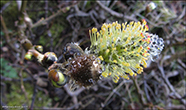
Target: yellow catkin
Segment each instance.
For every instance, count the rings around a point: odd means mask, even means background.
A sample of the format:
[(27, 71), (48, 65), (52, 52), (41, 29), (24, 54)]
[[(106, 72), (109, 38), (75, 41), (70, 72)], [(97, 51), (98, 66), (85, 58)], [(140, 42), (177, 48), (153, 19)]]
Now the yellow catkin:
[[(147, 62), (145, 62), (149, 59), (148, 55), (152, 54), (149, 44), (152, 37), (148, 32), (145, 32), (148, 30), (148, 26), (146, 21), (142, 19), (142, 22), (137, 22), (131, 21), (133, 22), (127, 22), (120, 24), (119, 25), (117, 21), (109, 24), (104, 23), (101, 28), (102, 29), (98, 32), (97, 33), (97, 28), (93, 28), (90, 32), (91, 48), (94, 53), (99, 56), (100, 60), (99, 59), (100, 62), (105, 60), (105, 62), (107, 62), (102, 64), (106, 66), (106, 71), (102, 73), (103, 78), (104, 77), (112, 77), (113, 81), (116, 83), (118, 82), (120, 77), (124, 78), (125, 79), (129, 79), (129, 76), (135, 76), (143, 72), (143, 67), (147, 67)], [(146, 44), (148, 45), (143, 45)]]
[(104, 77), (108, 77), (108, 73), (107, 72), (103, 72), (102, 75)]

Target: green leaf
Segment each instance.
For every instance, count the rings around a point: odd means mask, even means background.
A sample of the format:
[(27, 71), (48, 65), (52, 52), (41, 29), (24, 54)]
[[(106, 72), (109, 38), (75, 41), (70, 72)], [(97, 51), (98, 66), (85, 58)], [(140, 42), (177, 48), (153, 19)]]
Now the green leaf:
[(11, 78), (17, 78), (18, 76), (17, 77), (17, 73), (16, 69), (9, 65), (8, 66), (8, 61), (3, 58), (0, 58), (1, 64), (1, 71), (0, 72), (3, 76)]

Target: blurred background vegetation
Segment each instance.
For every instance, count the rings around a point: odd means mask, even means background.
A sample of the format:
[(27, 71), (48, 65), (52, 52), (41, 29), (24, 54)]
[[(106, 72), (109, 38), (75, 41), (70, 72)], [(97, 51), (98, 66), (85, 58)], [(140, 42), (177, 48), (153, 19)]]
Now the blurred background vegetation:
[[(186, 2), (182, 1), (142, 1), (130, 0), (132, 1), (109, 0), (99, 1), (95, 0), (91, 1), (57, 0), (42, 0), (23, 2), (20, 0), (1, 0), (0, 8), (1, 6), (1, 28), (0, 32), (1, 36), (0, 46), (1, 50), (1, 69), (0, 73), (1, 77), (1, 109), (7, 109), (2, 106), (27, 106), (23, 109), (44, 109), (48, 108), (77, 109), (122, 109), (186, 109), (186, 94), (185, 90), (186, 86), (186, 31), (185, 27), (186, 25)], [(120, 80), (118, 84), (113, 83), (111, 79), (103, 79), (97, 82), (94, 86), (89, 89), (80, 88), (75, 91), (70, 91), (67, 86), (60, 88), (55, 88), (51, 86), (47, 78), (47, 70), (44, 68), (35, 60), (29, 61), (24, 60), (24, 56), (26, 52), (21, 43), (22, 39), (18, 27), (24, 24), (25, 28), (23, 33), (32, 43), (34, 45), (43, 45), (43, 52), (51, 51), (57, 54), (58, 58), (61, 59), (63, 49), (66, 44), (72, 42), (78, 42), (83, 49), (90, 46), (89, 29), (95, 27), (99, 29), (103, 23), (109, 23), (117, 21), (120, 23), (134, 21), (141, 21), (142, 19), (146, 20), (149, 27), (149, 32), (155, 34), (164, 39), (165, 46), (163, 51), (157, 60), (154, 62), (148, 61), (149, 64), (142, 74), (129, 80)], [(21, 13), (20, 13), (25, 6), (24, 19)], [(23, 23), (20, 25), (20, 20)]]

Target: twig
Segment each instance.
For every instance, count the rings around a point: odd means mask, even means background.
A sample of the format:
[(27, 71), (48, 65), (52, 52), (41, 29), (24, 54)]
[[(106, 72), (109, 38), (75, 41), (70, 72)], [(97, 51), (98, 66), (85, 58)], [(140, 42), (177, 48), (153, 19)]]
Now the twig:
[(127, 15), (122, 14), (112, 10), (109, 8), (105, 6), (99, 1), (98, 0), (95, 2), (97, 2), (99, 6), (109, 13), (113, 16), (115, 16), (119, 18), (123, 18), (135, 21), (139, 21), (137, 19), (133, 17), (134, 15), (129, 16)]
[(73, 92), (71, 91), (67, 83), (64, 87), (65, 89), (68, 94), (69, 95), (73, 98), (73, 102), (75, 106), (74, 106), (76, 110), (78, 108), (79, 106), (79, 105), (77, 97), (81, 92), (85, 90), (86, 89), (82, 87)]
[(99, 83), (99, 86), (107, 90), (111, 90), (112, 88), (108, 86), (104, 85), (101, 81), (101, 83)]
[(166, 65), (170, 64), (173, 60), (175, 60), (179, 58), (179, 59), (182, 58), (186, 57), (185, 54), (186, 56), (186, 51), (181, 51), (183, 52), (176, 53), (173, 55), (171, 55), (171, 57), (167, 59), (166, 58), (166, 63), (164, 60), (165, 64)]
[(108, 12), (113, 16), (115, 16), (119, 18), (123, 18), (125, 16), (123, 14), (116, 12), (107, 7), (103, 5), (100, 1), (96, 0), (96, 1), (100, 7), (104, 9), (104, 10)]
[(22, 72), (24, 68), (22, 68), (19, 73), (21, 85), (21, 90), (22, 90), (24, 94), (26, 99), (26, 100), (27, 105), (29, 101), (28, 100), (28, 95), (25, 89), (23, 82)]
[(144, 107), (145, 103), (146, 105), (146, 101), (143, 95), (143, 93), (138, 84), (137, 80), (138, 79), (133, 77), (130, 79), (132, 79), (138, 94), (138, 96), (140, 100), (140, 101)]
[(44, 18), (40, 18), (42, 19), (40, 20), (31, 26), (31, 28), (33, 28), (38, 27), (38, 26), (47, 24), (47, 22), (51, 21), (51, 20), (65, 12), (71, 7), (78, 3), (79, 2), (76, 3), (71, 5), (63, 8), (59, 10), (54, 14), (45, 19)]
[(130, 100), (131, 104), (130, 104), (132, 109), (135, 109), (133, 101), (130, 90), (129, 89), (129, 84), (125, 84), (128, 95)]
[(151, 102), (151, 99), (148, 92), (147, 87), (148, 86), (146, 80), (144, 80), (144, 88), (145, 94), (147, 98), (148, 102)]
[(68, 85), (67, 83), (64, 87), (66, 91), (68, 94), (68, 95), (73, 96), (78, 96), (81, 92), (85, 90), (86, 89), (82, 87), (73, 92), (72, 92), (68, 86)]
[(83, 109), (93, 102), (95, 99), (96, 98), (91, 98), (87, 103), (83, 105), (84, 104), (81, 104), (82, 108)]
[(159, 68), (161, 74), (164, 81), (170, 90), (170, 91), (174, 93), (178, 100), (179, 98), (180, 102), (184, 104), (185, 106), (186, 104), (186, 100), (182, 99), (180, 95), (177, 93), (172, 85), (169, 81), (165, 74), (164, 70), (162, 66), (158, 64), (158, 68)]
[[(146, 82), (146, 87), (149, 91), (153, 97), (156, 102), (156, 100), (157, 99), (153, 91)], [(151, 99), (150, 102), (152, 102)]]
[(32, 98), (32, 102), (30, 108), (32, 110), (33, 110), (34, 106), (34, 104), (37, 92), (37, 86), (35, 81), (34, 83), (34, 89)]
[(113, 90), (104, 102), (103, 106), (104, 108), (106, 104), (112, 96), (124, 83), (129, 82), (124, 80), (114, 89)]

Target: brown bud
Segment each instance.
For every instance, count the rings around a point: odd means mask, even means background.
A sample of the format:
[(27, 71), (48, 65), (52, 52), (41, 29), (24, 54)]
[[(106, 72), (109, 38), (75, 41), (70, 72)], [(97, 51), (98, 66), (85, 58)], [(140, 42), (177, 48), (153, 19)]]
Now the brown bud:
[(51, 82), (54, 87), (61, 87), (65, 85), (67, 81), (67, 77), (65, 77), (65, 76), (61, 71), (56, 69), (53, 69), (49, 71), (48, 78), (50, 82)]

